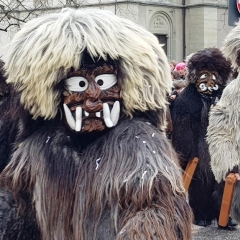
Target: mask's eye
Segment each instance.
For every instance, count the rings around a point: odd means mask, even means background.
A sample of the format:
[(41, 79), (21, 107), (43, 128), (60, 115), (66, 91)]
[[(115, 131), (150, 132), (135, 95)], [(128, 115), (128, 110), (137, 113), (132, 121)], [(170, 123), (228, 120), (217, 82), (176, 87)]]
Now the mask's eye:
[(66, 83), (68, 90), (75, 92), (80, 92), (85, 91), (88, 87), (88, 83), (87, 79), (84, 79), (86, 78), (79, 76), (75, 76), (77, 77), (72, 77), (66, 80)]
[(216, 77), (213, 73), (212, 76), (212, 80), (216, 80)]
[(106, 90), (113, 86), (117, 83), (117, 78), (115, 74), (100, 74), (102, 75), (98, 75), (95, 79), (95, 81), (99, 86), (101, 90)]
[(203, 79), (207, 77), (207, 76), (208, 75), (204, 74), (200, 76), (200, 79)]
[(205, 84), (203, 83), (202, 82), (199, 86), (199, 88), (203, 91), (205, 91), (207, 88)]

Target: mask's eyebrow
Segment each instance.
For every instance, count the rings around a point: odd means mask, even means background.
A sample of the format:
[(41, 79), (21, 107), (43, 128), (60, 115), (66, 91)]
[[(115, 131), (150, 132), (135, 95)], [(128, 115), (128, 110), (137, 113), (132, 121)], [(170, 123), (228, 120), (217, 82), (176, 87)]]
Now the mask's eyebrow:
[(103, 74), (115, 73), (115, 67), (112, 65), (104, 64), (102, 65), (97, 67), (93, 70), (92, 74), (96, 76), (105, 73)]
[(75, 71), (72, 71), (68, 72), (67, 77), (68, 78), (75, 76), (82, 76), (83, 77), (87, 75), (88, 71), (88, 69), (84, 69), (86, 68)]

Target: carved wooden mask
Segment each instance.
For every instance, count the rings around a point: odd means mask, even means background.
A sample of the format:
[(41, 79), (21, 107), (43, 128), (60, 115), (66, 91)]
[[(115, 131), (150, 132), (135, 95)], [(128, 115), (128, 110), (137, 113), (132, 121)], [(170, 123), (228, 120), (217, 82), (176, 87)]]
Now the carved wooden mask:
[(77, 71), (70, 71), (65, 82), (66, 89), (63, 94), (64, 96), (64, 110), (68, 126), (73, 130), (77, 132), (103, 131), (106, 127), (109, 128), (114, 127), (118, 122), (120, 114), (120, 103), (121, 99), (120, 94), (121, 89), (117, 80), (117, 72), (115, 66), (104, 61), (101, 65), (97, 64), (96, 66), (92, 65), (88, 67), (85, 66)]

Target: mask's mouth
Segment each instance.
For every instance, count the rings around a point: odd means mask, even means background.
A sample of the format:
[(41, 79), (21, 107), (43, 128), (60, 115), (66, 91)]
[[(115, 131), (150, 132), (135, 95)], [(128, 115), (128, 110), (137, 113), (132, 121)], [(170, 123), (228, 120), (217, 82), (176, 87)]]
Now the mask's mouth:
[(218, 90), (219, 88), (219, 87), (216, 83), (213, 87), (209, 86), (205, 85), (207, 84), (201, 83), (199, 86), (199, 92), (203, 94), (212, 94), (213, 92)]
[(108, 103), (103, 103), (103, 108), (101, 111), (97, 112), (93, 112), (89, 113), (83, 110), (81, 106), (76, 107), (76, 108), (75, 112), (71, 112), (71, 111), (68, 106), (64, 103), (63, 106), (66, 118), (66, 120), (68, 124), (71, 129), (77, 132), (81, 132), (83, 122), (83, 118), (100, 118), (104, 120), (105, 125), (109, 128), (114, 127), (117, 123), (119, 119), (120, 113), (120, 105), (119, 101), (115, 101), (113, 105), (110, 106)]

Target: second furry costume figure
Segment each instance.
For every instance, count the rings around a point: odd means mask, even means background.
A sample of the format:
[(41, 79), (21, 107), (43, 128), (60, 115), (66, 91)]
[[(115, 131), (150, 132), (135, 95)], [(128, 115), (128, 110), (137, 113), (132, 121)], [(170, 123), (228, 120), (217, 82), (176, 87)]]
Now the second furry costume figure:
[[(4, 240), (21, 239), (28, 239), (28, 233), (32, 230), (31, 239), (54, 240), (129, 240), (137, 239), (150, 240), (191, 240), (192, 212), (186, 200), (180, 168), (174, 151), (165, 136), (167, 102), (166, 95), (171, 89), (170, 70), (166, 56), (156, 37), (131, 21), (118, 17), (108, 11), (98, 10), (76, 10), (66, 9), (59, 13), (51, 14), (29, 21), (15, 36), (9, 46), (6, 69), (9, 85), (13, 87), (13, 101), (18, 103), (15, 109), (18, 115), (18, 133), (12, 158), (1, 174), (2, 187), (13, 194), (19, 213), (15, 219), (6, 214), (1, 221), (12, 223), (2, 227), (1, 236)], [(24, 216), (29, 216), (30, 221), (21, 221)]]
[[(209, 117), (209, 124), (207, 134), (207, 140), (209, 144), (209, 150), (211, 157), (211, 167), (217, 181), (219, 182), (225, 179), (230, 172), (235, 174), (238, 180), (235, 185), (235, 188), (233, 196), (231, 212), (231, 216), (240, 224), (240, 179), (239, 175), (240, 169), (240, 75), (238, 74), (237, 78), (231, 81), (224, 90), (221, 99), (217, 104), (215, 108), (211, 109)], [(225, 56), (231, 60), (233, 69), (236, 69), (239, 73), (240, 65), (240, 21), (230, 32), (225, 39), (223, 43), (222, 51)]]
[(208, 113), (211, 107), (220, 97), (228, 79), (231, 69), (230, 64), (223, 56), (220, 50), (216, 48), (210, 48), (199, 51), (192, 55), (187, 64), (188, 72), (186, 78), (189, 84), (181, 93), (175, 101), (172, 113), (173, 130), (172, 133), (172, 144), (179, 155), (183, 170), (185, 170), (187, 163), (195, 157), (199, 158), (199, 161), (189, 189), (189, 203), (193, 210), (196, 224), (198, 225), (205, 226), (210, 225), (212, 220), (218, 217), (219, 211), (218, 207), (215, 208), (214, 199), (216, 192), (214, 192), (215, 180), (210, 167), (210, 158), (208, 150), (208, 146), (205, 140), (208, 123)]

